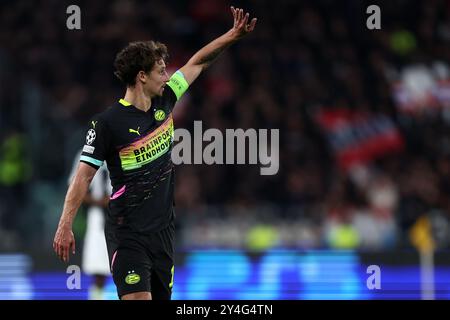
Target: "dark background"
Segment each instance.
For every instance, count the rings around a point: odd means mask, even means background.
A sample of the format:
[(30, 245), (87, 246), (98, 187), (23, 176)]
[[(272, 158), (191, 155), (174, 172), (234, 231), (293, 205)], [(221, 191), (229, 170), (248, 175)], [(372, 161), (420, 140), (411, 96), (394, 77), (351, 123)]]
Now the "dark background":
[[(450, 96), (448, 63), (450, 59), (450, 1), (393, 1), (377, 2), (381, 9), (381, 30), (368, 30), (366, 8), (375, 2), (318, 0), (314, 1), (281, 0), (277, 1), (57, 1), (2, 1), (0, 5), (0, 252), (25, 252), (33, 256), (35, 268), (60, 268), (51, 245), (62, 208), (68, 177), (76, 152), (83, 146), (86, 125), (92, 115), (102, 110), (124, 95), (124, 89), (113, 74), (113, 61), (116, 53), (130, 41), (153, 39), (166, 43), (170, 54), (169, 69), (173, 72), (180, 67), (202, 46), (228, 30), (233, 25), (229, 6), (242, 7), (258, 18), (256, 30), (245, 39), (231, 47), (192, 86), (175, 109), (175, 127), (192, 130), (194, 120), (203, 120), (203, 128), (280, 129), (280, 170), (275, 176), (260, 176), (258, 165), (181, 165), (177, 167), (176, 205), (177, 209), (177, 248), (212, 247), (257, 250), (280, 247), (311, 249), (354, 249), (379, 253), (409, 250), (432, 239), (438, 249), (445, 250), (449, 245), (450, 182)], [(352, 137), (334, 148), (330, 143), (334, 135), (317, 120), (320, 114), (332, 115), (338, 109), (353, 115), (343, 117)], [(397, 135), (395, 145), (382, 139), (384, 130), (369, 136), (357, 128), (362, 122), (372, 129), (380, 118), (389, 120), (389, 130)], [(71, 3), (81, 7), (81, 30), (68, 30), (66, 9)], [(74, 226), (78, 244), (82, 241), (85, 224), (84, 208)], [(347, 149), (367, 150), (364, 156), (339, 161)], [(414, 225), (425, 231), (424, 238), (411, 236)]]

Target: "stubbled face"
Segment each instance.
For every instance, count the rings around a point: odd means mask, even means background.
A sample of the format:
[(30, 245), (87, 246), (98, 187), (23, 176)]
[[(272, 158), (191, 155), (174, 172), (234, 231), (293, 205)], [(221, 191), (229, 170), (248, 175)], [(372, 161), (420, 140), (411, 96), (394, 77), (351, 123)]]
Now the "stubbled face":
[(166, 69), (166, 65), (163, 59), (157, 61), (151, 71), (145, 74), (145, 78), (144, 89), (149, 96), (152, 97), (158, 96), (162, 96), (165, 86), (169, 79)]

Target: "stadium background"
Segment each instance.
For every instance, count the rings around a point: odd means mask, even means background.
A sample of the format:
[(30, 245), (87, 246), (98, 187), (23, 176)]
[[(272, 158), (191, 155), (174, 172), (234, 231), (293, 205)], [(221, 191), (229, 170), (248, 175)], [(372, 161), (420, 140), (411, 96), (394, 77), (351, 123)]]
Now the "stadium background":
[[(190, 89), (175, 111), (175, 127), (192, 129), (194, 120), (202, 120), (205, 128), (280, 128), (280, 170), (275, 176), (260, 176), (258, 165), (181, 165), (177, 167), (176, 205), (177, 209), (177, 259), (173, 299), (419, 299), (423, 297), (450, 298), (449, 224), (450, 192), (450, 2), (445, 0), (380, 2), (315, 0), (243, 1), (132, 1), (47, 1), (2, 0), (0, 8), (0, 299), (86, 299), (88, 276), (83, 275), (81, 290), (67, 290), (65, 267), (52, 252), (52, 242), (67, 187), (66, 182), (75, 154), (83, 143), (87, 119), (123, 95), (123, 89), (113, 75), (112, 63), (116, 52), (131, 40), (156, 39), (166, 43), (171, 55), (169, 70), (180, 67), (196, 50), (231, 27), (230, 5), (241, 6), (259, 19), (255, 33), (229, 49)], [(66, 29), (66, 8), (73, 3), (81, 6), (81, 30)], [(71, 263), (79, 264), (86, 215), (82, 207), (74, 226), (78, 251)], [(366, 8), (373, 3), (381, 7), (381, 30), (368, 30)], [(369, 290), (367, 284), (369, 265), (379, 265), (381, 272), (381, 289)], [(110, 299), (115, 298), (113, 285), (109, 281)]]

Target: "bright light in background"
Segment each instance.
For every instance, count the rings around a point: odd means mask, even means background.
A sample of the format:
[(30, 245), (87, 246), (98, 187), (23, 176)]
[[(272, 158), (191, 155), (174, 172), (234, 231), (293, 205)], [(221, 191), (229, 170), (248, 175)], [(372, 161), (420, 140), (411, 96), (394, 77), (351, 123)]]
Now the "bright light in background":
[(33, 287), (30, 279), (28, 275), (31, 268), (31, 260), (28, 256), (20, 254), (5, 254), (0, 256), (0, 300), (28, 300), (32, 298), (32, 293)]
[[(361, 262), (359, 254), (353, 251), (318, 251), (274, 250), (255, 255), (239, 250), (204, 250), (187, 252), (183, 264), (175, 265), (175, 275), (173, 300), (195, 300), (199, 299), (212, 300), (257, 300), (342, 299), (421, 299), (420, 272), (419, 265), (391, 266), (381, 265), (381, 289), (369, 290), (365, 285), (369, 276), (366, 272), (368, 266)], [(31, 259), (25, 255), (17, 255), (0, 255), (0, 299), (71, 300), (85, 300), (88, 296), (88, 284), (92, 282), (90, 276), (82, 275), (80, 290), (68, 290), (66, 286), (67, 274), (63, 272), (31, 272)], [(450, 295), (450, 267), (436, 266), (436, 299), (448, 299)], [(106, 287), (106, 298), (112, 300), (117, 300), (116, 290), (113, 281), (109, 277)]]

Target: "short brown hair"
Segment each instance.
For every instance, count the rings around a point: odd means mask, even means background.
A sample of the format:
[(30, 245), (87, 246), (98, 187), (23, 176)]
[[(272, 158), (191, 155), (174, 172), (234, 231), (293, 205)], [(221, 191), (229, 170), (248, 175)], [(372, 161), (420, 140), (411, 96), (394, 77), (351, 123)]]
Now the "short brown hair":
[(136, 75), (141, 71), (148, 72), (152, 69), (156, 62), (162, 59), (166, 61), (168, 57), (167, 47), (163, 43), (151, 41), (130, 42), (126, 47), (119, 52), (116, 57), (114, 62), (114, 66), (116, 70), (114, 73), (126, 86), (134, 86), (136, 83)]

